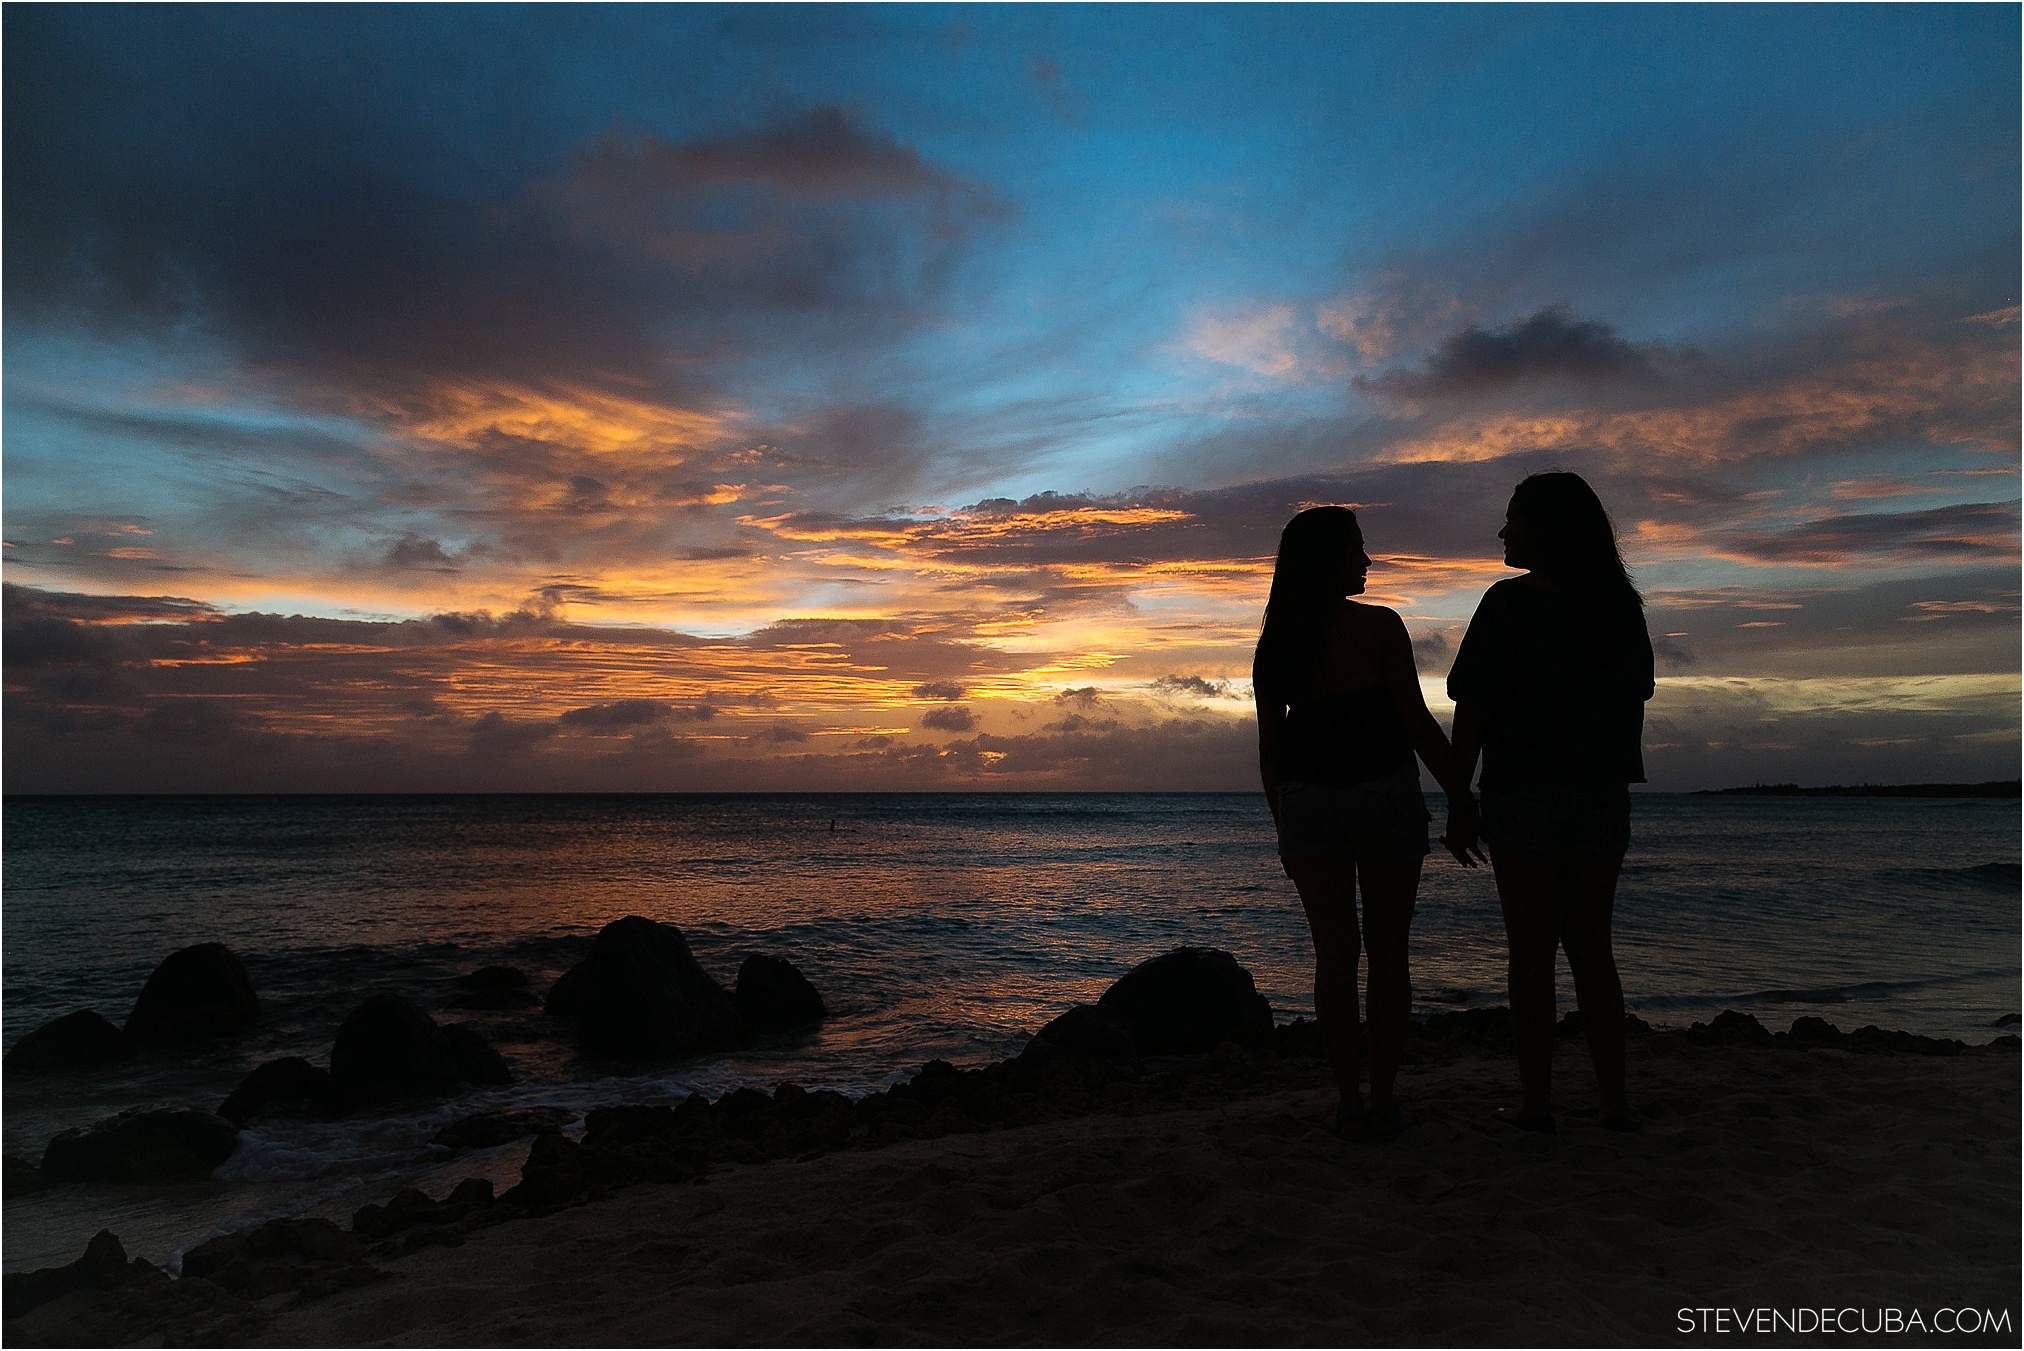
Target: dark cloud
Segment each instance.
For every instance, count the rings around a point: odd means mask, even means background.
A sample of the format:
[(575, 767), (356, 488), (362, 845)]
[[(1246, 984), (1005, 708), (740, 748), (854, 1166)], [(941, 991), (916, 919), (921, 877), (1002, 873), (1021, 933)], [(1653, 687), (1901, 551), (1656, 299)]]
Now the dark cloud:
[(1659, 374), (1652, 361), (1654, 348), (1632, 344), (1618, 337), (1614, 328), (1598, 321), (1577, 319), (1565, 306), (1554, 306), (1491, 330), (1471, 324), (1442, 341), (1418, 369), (1357, 378), (1358, 388), (1398, 398), (1432, 398), (1502, 389), (1522, 382), (1558, 379), (1584, 384), (1651, 381)]
[(1863, 568), (1843, 568), (1824, 573), (1823, 584), (1785, 589), (1737, 586), (1702, 591), (1653, 589), (1647, 596), (1647, 623), (1657, 653), (1677, 672), (1723, 672), (1743, 670), (1789, 677), (1864, 675), (1902, 677), (1998, 671), (2013, 667), (2019, 607), (2016, 571), (1996, 565), (1870, 580)]
[(1196, 675), (1185, 676), (1169, 674), (1152, 681), (1151, 688), (1157, 693), (1208, 698), (1220, 697), (1228, 691), (1227, 681), (1209, 679)]
[(1446, 670), (1452, 649), (1447, 636), (1439, 632), (1426, 632), (1412, 636), (1411, 643), (1417, 667), (1423, 673)]
[(560, 714), (559, 725), (569, 729), (634, 729), (670, 721), (708, 721), (716, 716), (717, 710), (709, 704), (675, 706), (661, 701), (633, 698), (573, 709)]
[[(424, 417), (435, 384), (504, 381), (539, 389), (580, 385), (690, 403), (710, 397), (696, 360), (732, 355), (755, 325), (793, 324), (807, 341), (826, 331), (848, 347), (912, 323), (971, 227), (1004, 211), (987, 189), (958, 180), (846, 107), (790, 108), (759, 124), (676, 136), (578, 120), (535, 129), (507, 118), (476, 133), (444, 107), (487, 105), (484, 91), (445, 92), (459, 80), (435, 25), (416, 16), (264, 15), (168, 10), (102, 14), (54, 9), (9, 22), (5, 58), (8, 306), (11, 322), (88, 318), (161, 333), (195, 320), (306, 393), (354, 409), (361, 394)], [(490, 36), (494, 75), (550, 61), (540, 19), (509, 18), (463, 37)]]
[(974, 730), (975, 718), (970, 709), (962, 706), (947, 706), (928, 710), (921, 718), (921, 727), (928, 729), (960, 733)]
[(0, 610), (9, 624), (26, 619), (56, 619), (97, 624), (114, 623), (127, 624), (156, 621), (184, 621), (217, 618), (221, 612), (208, 602), (179, 597), (94, 595), (52, 591), (9, 583), (0, 589)]
[(1719, 531), (1713, 535), (1712, 546), (1725, 555), (1761, 563), (1827, 565), (1844, 565), (1902, 559), (1929, 562), (1975, 563), (2016, 556), (2019, 525), (2018, 507), (2015, 502), (1987, 502), (1956, 505), (1914, 512), (1845, 514), (1814, 519), (1776, 532)]
[(955, 681), (939, 681), (924, 683), (913, 687), (910, 693), (916, 699), (951, 701), (961, 700), (967, 692), (965, 686)]
[(556, 730), (554, 724), (544, 721), (512, 720), (495, 709), (478, 716), (469, 729), (469, 745), (472, 753), (478, 755), (510, 755), (520, 753), (553, 736)]
[(442, 573), (454, 573), (461, 570), (455, 560), (445, 553), (440, 542), (410, 533), (394, 543), (388, 551), (387, 561), (393, 567), (406, 570), (418, 570)]

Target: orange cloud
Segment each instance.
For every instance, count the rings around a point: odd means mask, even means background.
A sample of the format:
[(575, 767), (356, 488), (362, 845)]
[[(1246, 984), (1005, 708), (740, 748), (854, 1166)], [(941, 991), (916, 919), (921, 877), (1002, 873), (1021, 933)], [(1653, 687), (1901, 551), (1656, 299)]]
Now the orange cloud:
[(475, 448), (500, 435), (597, 454), (652, 452), (672, 457), (723, 438), (735, 421), (734, 415), (670, 406), (577, 387), (562, 387), (550, 392), (500, 383), (437, 387), (428, 398), (429, 407), (418, 415), (408, 411), (407, 432), (423, 441), (462, 448)]
[(1659, 457), (1705, 462), (1768, 454), (1783, 454), (1886, 435), (1913, 435), (1935, 444), (1978, 442), (1994, 450), (2016, 449), (2018, 373), (2015, 351), (1979, 348), (1964, 350), (1921, 344), (1883, 356), (1850, 361), (1706, 404), (1620, 412), (1578, 411), (1548, 415), (1497, 413), (1453, 419), (1427, 435), (1393, 446), (1378, 457), (1386, 463), (1475, 462), (1525, 452), (1585, 448), (1603, 450), (1625, 458)]

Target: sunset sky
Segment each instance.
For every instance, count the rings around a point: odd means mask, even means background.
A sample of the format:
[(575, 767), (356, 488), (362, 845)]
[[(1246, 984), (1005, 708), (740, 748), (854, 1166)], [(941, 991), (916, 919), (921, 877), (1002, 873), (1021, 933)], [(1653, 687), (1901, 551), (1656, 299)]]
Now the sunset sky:
[(10, 7), (5, 10), (5, 786), (8, 792), (521, 789), (1247, 788), (1256, 782), (1248, 670), (1279, 527), (1303, 504), (1355, 505), (1376, 559), (1371, 596), (1405, 615), (1432, 703), (1482, 590), (1504, 575), (1496, 535), (1511, 486), (1545, 467), (1586, 474), (1616, 517), (1661, 660), (1645, 751), (1653, 788), (2015, 777), (2019, 754), (2019, 10), (2014, 6)]

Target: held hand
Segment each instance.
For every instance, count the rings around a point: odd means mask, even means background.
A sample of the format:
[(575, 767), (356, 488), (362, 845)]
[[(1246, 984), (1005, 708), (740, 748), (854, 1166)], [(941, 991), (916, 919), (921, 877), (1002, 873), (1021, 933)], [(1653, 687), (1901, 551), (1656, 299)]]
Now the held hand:
[(1449, 812), (1446, 832), (1440, 837), (1440, 841), (1463, 867), (1470, 868), (1489, 862), (1479, 843), (1480, 827), (1480, 816), (1473, 798), (1465, 796), (1455, 800)]

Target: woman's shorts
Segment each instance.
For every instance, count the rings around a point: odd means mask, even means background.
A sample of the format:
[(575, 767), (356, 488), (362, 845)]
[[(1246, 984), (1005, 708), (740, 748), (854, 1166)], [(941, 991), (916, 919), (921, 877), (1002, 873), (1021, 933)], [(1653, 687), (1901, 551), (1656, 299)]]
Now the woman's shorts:
[(1628, 786), (1612, 786), (1520, 792), (1484, 791), (1481, 796), (1482, 834), (1490, 848), (1545, 855), (1572, 855), (1597, 858), (1622, 858), (1630, 841), (1630, 806)]
[(1377, 779), (1342, 788), (1291, 781), (1279, 786), (1278, 848), (1283, 861), (1331, 859), (1364, 864), (1402, 863), (1424, 858), (1430, 851), (1427, 830), (1429, 818), (1415, 764)]

